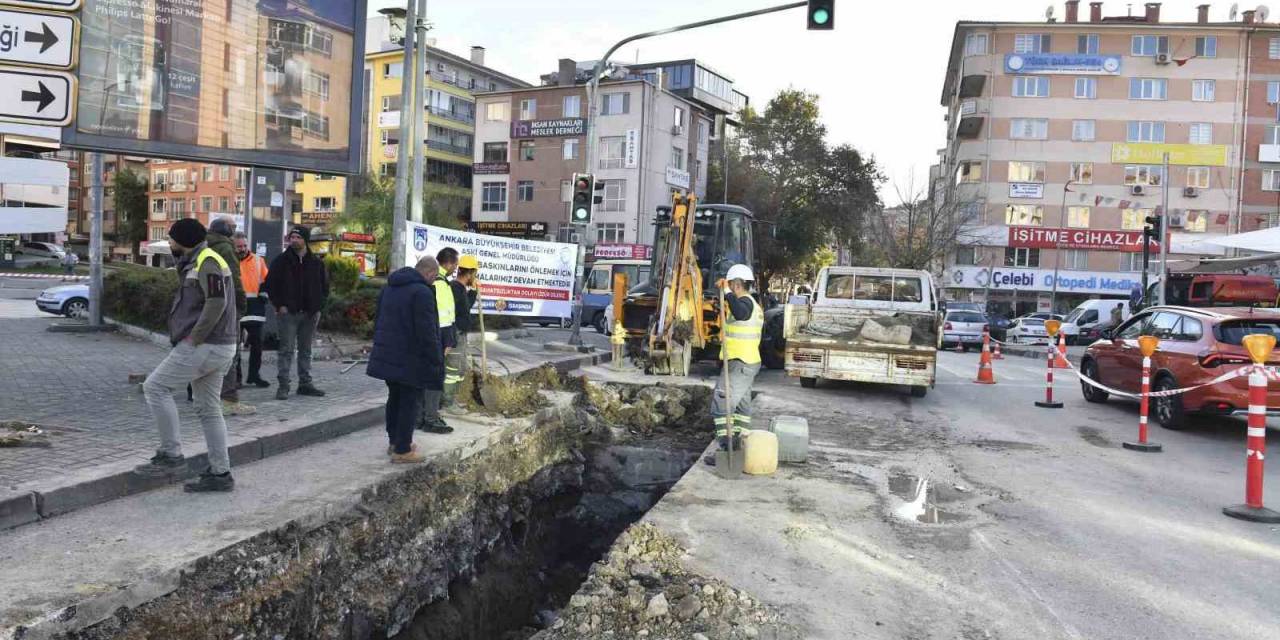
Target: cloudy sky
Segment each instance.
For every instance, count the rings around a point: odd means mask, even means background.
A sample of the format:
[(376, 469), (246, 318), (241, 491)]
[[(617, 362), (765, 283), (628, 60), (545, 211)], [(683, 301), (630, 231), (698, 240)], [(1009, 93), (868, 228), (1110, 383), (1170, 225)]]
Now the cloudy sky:
[[(795, 88), (817, 93), (832, 143), (848, 142), (876, 158), (893, 181), (904, 182), (913, 171), (922, 178), (944, 142), (943, 112), (938, 100), (956, 20), (1042, 20), (1050, 0), (838, 0), (835, 31), (807, 32), (802, 9), (646, 40), (623, 48), (615, 57), (621, 61), (697, 58), (727, 76), (761, 108), (780, 89)], [(629, 35), (778, 4), (785, 0), (429, 0), (428, 12), (439, 47), (466, 56), (471, 45), (486, 46), (488, 66), (537, 84), (539, 75), (554, 70), (560, 57), (594, 61), (613, 43)], [(1196, 0), (1165, 2), (1163, 21), (1194, 21)], [(1124, 15), (1127, 3), (1111, 0), (1103, 6), (1106, 15)], [(1229, 3), (1215, 3), (1211, 19), (1225, 21)], [(404, 7), (403, 1), (370, 0), (371, 10), (395, 4)], [(892, 186), (884, 190), (885, 200), (894, 200)], [(1132, 1), (1134, 13), (1142, 12), (1142, 1)], [(1064, 10), (1059, 0), (1054, 10), (1060, 19)]]

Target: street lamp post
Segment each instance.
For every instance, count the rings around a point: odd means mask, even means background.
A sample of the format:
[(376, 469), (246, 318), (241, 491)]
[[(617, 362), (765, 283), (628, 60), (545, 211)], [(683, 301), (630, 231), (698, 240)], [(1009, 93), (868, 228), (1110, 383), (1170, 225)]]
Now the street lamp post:
[(1060, 226), (1055, 232), (1055, 260), (1051, 298), (1051, 303), (1049, 313), (1054, 314), (1056, 307), (1056, 299), (1058, 288), (1059, 273), (1061, 264), (1062, 242), (1063, 231), (1066, 227), (1066, 219), (1067, 213), (1066, 200), (1070, 185), (1074, 183), (1074, 179), (1068, 179), (1063, 188), (1062, 206), (1060, 213)]

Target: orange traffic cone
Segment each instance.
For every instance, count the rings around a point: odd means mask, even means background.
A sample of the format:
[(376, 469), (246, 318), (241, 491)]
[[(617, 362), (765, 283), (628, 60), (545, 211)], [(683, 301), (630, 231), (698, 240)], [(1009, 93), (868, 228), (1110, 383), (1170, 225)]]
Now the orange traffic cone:
[(994, 343), (992, 358), (994, 360), (1000, 360), (1004, 359), (1002, 355), (999, 341)]
[(992, 364), (992, 357), (990, 347), (989, 333), (984, 332), (983, 348), (981, 353), (979, 367), (975, 383), (984, 384), (996, 384)]
[(1070, 365), (1066, 358), (1066, 351), (1065, 336), (1060, 330), (1058, 336), (1059, 340), (1056, 352), (1056, 358), (1054, 362), (1054, 368), (1066, 369), (1070, 368)]

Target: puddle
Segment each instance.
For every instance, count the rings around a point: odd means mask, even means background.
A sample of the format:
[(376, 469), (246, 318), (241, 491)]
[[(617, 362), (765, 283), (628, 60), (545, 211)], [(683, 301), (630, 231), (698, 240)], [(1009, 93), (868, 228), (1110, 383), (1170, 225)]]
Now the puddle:
[(1104, 436), (1100, 430), (1096, 428), (1082, 426), (1077, 428), (1078, 433), (1085, 441), (1094, 446), (1105, 448), (1109, 448), (1113, 446), (1112, 442)]
[(893, 510), (893, 514), (900, 519), (929, 524), (943, 524), (957, 522), (964, 520), (962, 516), (940, 509), (936, 504), (954, 499), (950, 494), (940, 495), (942, 487), (933, 484), (927, 479), (899, 472), (890, 473), (888, 484), (889, 492), (904, 502)]

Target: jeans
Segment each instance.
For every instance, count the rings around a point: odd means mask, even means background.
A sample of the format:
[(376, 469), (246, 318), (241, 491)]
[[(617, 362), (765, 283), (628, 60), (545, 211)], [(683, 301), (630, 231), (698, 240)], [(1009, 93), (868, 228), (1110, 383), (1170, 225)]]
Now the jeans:
[(182, 455), (179, 417), (173, 394), (190, 383), (193, 393), (193, 399), (207, 443), (210, 472), (217, 474), (228, 472), (230, 468), (227, 446), (226, 425), (222, 415), (220, 390), (225, 373), (230, 368), (235, 351), (234, 345), (203, 344), (197, 347), (185, 340), (178, 344), (147, 378), (143, 384), (144, 395), (155, 421), (163, 453), (174, 456)]
[(469, 369), (469, 357), (466, 333), (457, 333), (457, 346), (451, 349), (445, 358), (446, 373), (444, 383), (442, 404), (447, 407), (454, 405), (458, 387), (464, 379)]
[(262, 334), (264, 323), (260, 322), (246, 322), (241, 325), (247, 339), (249, 350), (249, 365), (247, 378), (241, 378), (241, 358), (238, 352), (236, 359), (236, 369), (238, 381), (242, 379), (250, 381), (255, 381), (261, 379), (260, 370), (261, 366), (263, 345)]
[(385, 417), (388, 438), (396, 453), (407, 453), (411, 451), (414, 429), (421, 410), (422, 390), (403, 384), (387, 381), (388, 393)]
[(297, 356), (298, 380), (300, 386), (311, 385), (312, 346), (320, 313), (289, 313), (277, 316), (278, 322), (279, 344), (277, 361), (278, 373), (278, 382), (281, 388), (288, 389), (291, 384), (291, 373), (295, 352)]
[(727, 399), (724, 386), (725, 380), (723, 373), (717, 378), (711, 410), (717, 437), (727, 436), (729, 432), (729, 424), (733, 425), (733, 433), (737, 434), (749, 430), (751, 425), (751, 386), (761, 367), (760, 363), (750, 364), (734, 359), (727, 362), (730, 395)]

